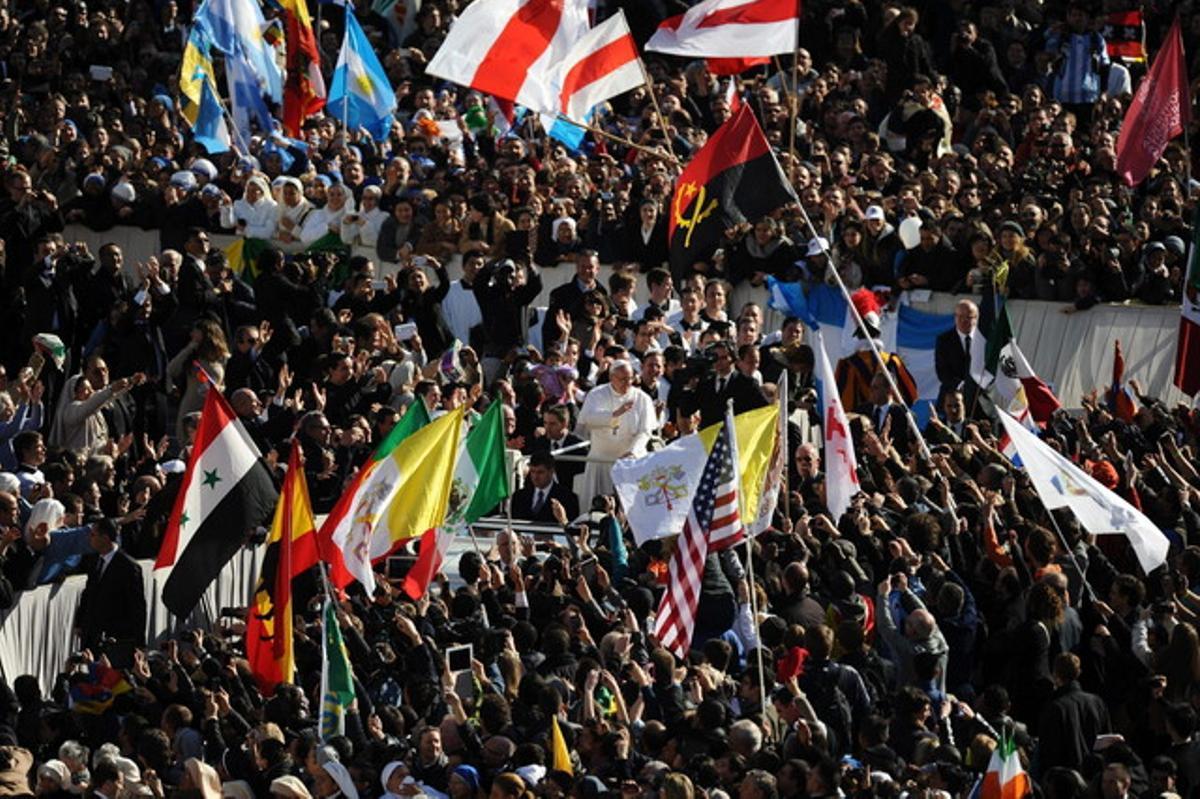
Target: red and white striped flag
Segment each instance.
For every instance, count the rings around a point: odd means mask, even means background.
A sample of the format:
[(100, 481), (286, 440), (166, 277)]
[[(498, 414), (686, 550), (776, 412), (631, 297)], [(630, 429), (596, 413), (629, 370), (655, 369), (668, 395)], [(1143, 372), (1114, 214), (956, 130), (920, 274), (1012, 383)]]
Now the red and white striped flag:
[(592, 107), (644, 83), (644, 77), (638, 61), (638, 52), (622, 11), (618, 11), (615, 15), (589, 31), (575, 43), (552, 79), (558, 98), (556, 107), (538, 110), (552, 111), (578, 121), (585, 120)]
[(645, 46), (645, 50), (689, 57), (745, 59), (792, 53), (796, 45), (800, 0), (704, 0), (684, 13), (664, 20)]
[(426, 68), (426, 73), (535, 109), (552, 109), (558, 106), (549, 78), (567, 56), (573, 46), (588, 30), (587, 0), (477, 0), (464, 8), (456, 19), (443, 43)]
[(728, 415), (709, 455), (692, 503), (692, 509), (676, 544), (676, 548), (669, 565), (669, 581), (655, 618), (654, 634), (662, 646), (683, 659), (691, 644), (710, 537), (716, 539), (743, 535), (738, 493), (740, 481), (732, 415)]

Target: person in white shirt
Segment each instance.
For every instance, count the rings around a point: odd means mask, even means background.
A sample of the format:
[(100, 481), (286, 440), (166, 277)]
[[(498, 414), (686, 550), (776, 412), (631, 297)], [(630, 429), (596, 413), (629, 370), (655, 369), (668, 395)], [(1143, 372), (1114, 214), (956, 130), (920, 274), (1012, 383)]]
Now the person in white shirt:
[(326, 205), (307, 214), (300, 232), (300, 239), (307, 247), (326, 236), (332, 235), (340, 238), (343, 220), (348, 216), (353, 218), (355, 213), (355, 204), (348, 188), (339, 183), (331, 185), (326, 191)]
[(375, 248), (383, 222), (388, 218), (388, 214), (378, 207), (383, 192), (378, 185), (371, 185), (364, 188), (361, 195), (361, 207), (358, 212), (344, 216), (341, 228), (342, 243), (353, 246), (357, 245), (370, 248)]
[(463, 278), (452, 281), (446, 295), (440, 303), (441, 311), (445, 324), (451, 335), (465, 345), (470, 345), (470, 329), (482, 324), (482, 315), (474, 289), (475, 278), (485, 262), (485, 255), (479, 251), (470, 251), (463, 256)]
[(270, 188), (265, 178), (260, 175), (254, 175), (247, 180), (243, 197), (231, 203), (223, 204), (220, 209), (220, 222), (223, 228), (234, 229), (238, 235), (248, 238), (271, 240), (275, 235), (279, 214), (278, 204), (271, 195)]
[(701, 334), (707, 326), (700, 314), (702, 302), (700, 293), (693, 288), (685, 288), (680, 295), (680, 310), (678, 315), (667, 319), (668, 324), (680, 334), (684, 347), (690, 352), (694, 351), (698, 346)]
[(597, 386), (589, 392), (579, 413), (576, 431), (578, 435), (589, 437), (591, 444), (590, 455), (598, 460), (588, 463), (583, 476), (580, 494), (581, 507), (589, 507), (594, 495), (612, 493), (611, 467), (613, 461), (622, 457), (643, 455), (656, 428), (657, 416), (653, 402), (647, 394), (633, 387), (634, 370), (629, 361), (621, 360), (611, 364), (609, 368), (609, 384)]

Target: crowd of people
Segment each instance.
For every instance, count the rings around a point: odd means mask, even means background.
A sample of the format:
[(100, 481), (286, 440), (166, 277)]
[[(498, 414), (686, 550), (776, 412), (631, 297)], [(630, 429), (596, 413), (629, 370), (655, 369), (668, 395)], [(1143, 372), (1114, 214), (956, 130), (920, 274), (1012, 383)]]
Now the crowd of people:
[[(1112, 13), (1138, 10), (1151, 55), (1178, 12), (1196, 78), (1200, 19), (1194, 4), (988, 0), (970, 3), (804, 2), (797, 51), (736, 78), (801, 203), (731, 228), (717, 250), (690, 264), (668, 263), (672, 179), (731, 112), (729, 85), (703, 62), (646, 55), (655, 96), (644, 87), (613, 100), (592, 123), (638, 147), (594, 134), (577, 151), (519, 119), (511, 126), (480, 94), (424, 75), (461, 0), (352, 4), (387, 68), (400, 108), (387, 140), (343, 129), (335, 114), (310, 116), (298, 137), (263, 130), (232, 152), (211, 154), (193, 140), (175, 86), (191, 14), (188, 2), (0, 0), (0, 304), (9, 321), (0, 348), (0, 607), (9, 608), (29, 589), (86, 574), (87, 586), (75, 620), (80, 648), (50, 685), (13, 673), (0, 680), (0, 796), (315, 797), (758, 799), (841, 796), (969, 796), (980, 787), (994, 752), (1014, 747), (1035, 793), (1050, 798), (1200, 797), (1200, 412), (1134, 390), (1132, 412), (1093, 392), (1044, 425), (1043, 438), (1143, 511), (1171, 542), (1168, 563), (1146, 575), (1122, 535), (1090, 536), (1068, 511), (1047, 512), (1025, 475), (1001, 451), (995, 408), (977, 400), (977, 367), (986, 343), (975, 302), (963, 301), (938, 353), (939, 401), (920, 442), (892, 385), (864, 353), (840, 370), (862, 488), (840, 518), (827, 509), (813, 352), (797, 318), (767, 330), (762, 305), (732, 301), (768, 278), (869, 289), (884, 306), (910, 289), (1048, 300), (1081, 314), (1100, 302), (1179, 303), (1197, 189), (1190, 152), (1177, 140), (1141, 185), (1127, 188), (1114, 172), (1118, 129), (1146, 64), (1112, 53)], [(523, 454), (513, 517), (563, 527), (552, 539), (505, 530), (445, 566), (427, 595), (414, 603), (382, 576), (372, 596), (355, 587), (337, 603), (356, 693), (343, 735), (320, 736), (321, 595), (311, 574), (296, 581), (296, 681), (265, 692), (249, 675), (237, 608), (217, 626), (148, 641), (141, 563), (158, 555), (208, 390), (223, 393), (278, 481), (299, 446), (315, 513), (324, 515), (413, 401), (431, 414), (503, 403), (508, 448)], [(691, 651), (680, 659), (651, 635), (674, 543), (636, 544), (614, 495), (609, 465), (720, 421), (730, 400), (738, 413), (775, 402), (786, 373), (789, 405), (787, 484), (770, 526), (747, 546), (708, 555)], [(131, 264), (117, 243), (91, 249), (63, 231), (137, 227), (158, 238), (157, 256)], [(597, 19), (623, 8), (639, 43), (683, 0), (595, 0)], [(318, 33), (326, 76), (332, 73), (345, 6), (322, 3)], [(443, 651), (470, 643), (471, 668), (452, 674)], [(212, 244), (217, 234), (240, 237), (236, 257)], [(548, 311), (531, 320), (534, 301), (551, 285)], [(902, 395), (912, 378), (888, 355)]]

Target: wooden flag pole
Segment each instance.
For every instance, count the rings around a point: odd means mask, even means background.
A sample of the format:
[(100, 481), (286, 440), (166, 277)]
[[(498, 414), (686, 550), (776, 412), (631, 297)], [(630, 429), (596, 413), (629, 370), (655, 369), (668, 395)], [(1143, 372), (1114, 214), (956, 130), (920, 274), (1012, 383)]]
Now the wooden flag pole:
[(667, 153), (634, 142), (627, 138), (617, 135), (596, 127), (582, 123), (560, 114), (557, 119), (566, 123), (585, 130), (599, 136), (605, 137), (623, 145), (637, 150), (672, 162), (680, 166), (680, 162), (673, 153)]
[(669, 131), (667, 127), (666, 120), (662, 113), (659, 105), (651, 78), (640, 55), (637, 60), (641, 72), (661, 129), (667, 149), (675, 163), (679, 164), (680, 162), (674, 151)]

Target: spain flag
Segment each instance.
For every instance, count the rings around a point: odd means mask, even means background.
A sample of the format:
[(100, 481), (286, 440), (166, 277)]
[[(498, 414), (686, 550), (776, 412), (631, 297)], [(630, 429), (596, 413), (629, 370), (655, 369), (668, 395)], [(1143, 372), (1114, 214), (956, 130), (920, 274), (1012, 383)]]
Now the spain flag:
[(262, 691), (267, 695), (281, 682), (292, 682), (294, 674), (292, 580), (318, 562), (314, 519), (300, 454), (302, 448), (296, 444), (291, 447), (288, 469), (274, 517), (260, 574), (247, 616), (245, 640), (247, 656), (252, 672)]

